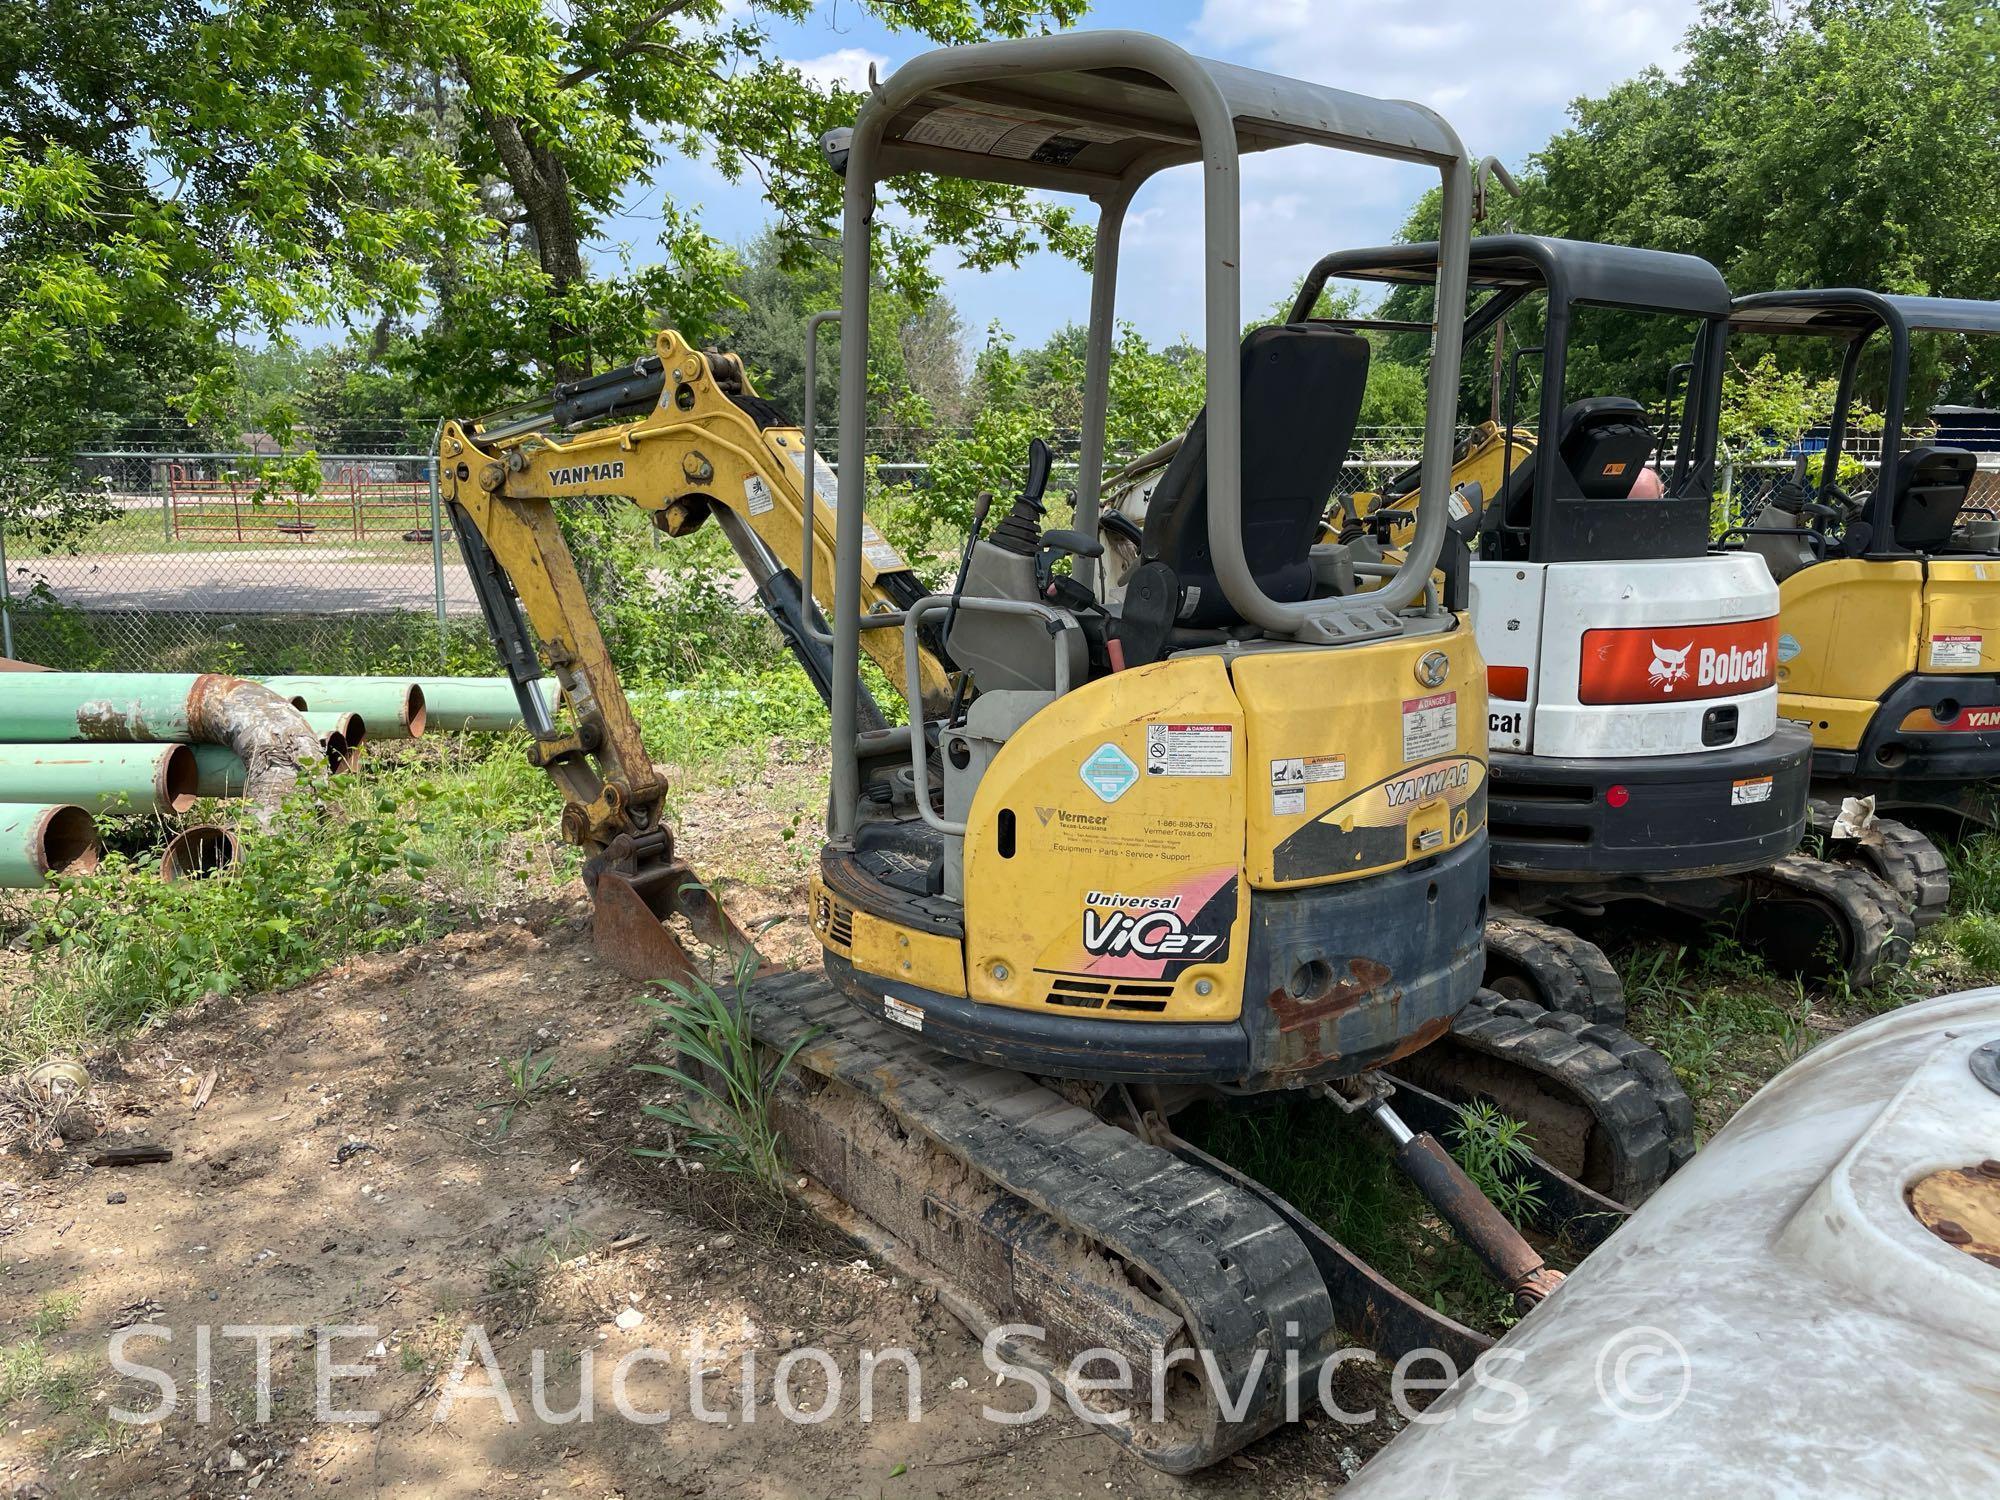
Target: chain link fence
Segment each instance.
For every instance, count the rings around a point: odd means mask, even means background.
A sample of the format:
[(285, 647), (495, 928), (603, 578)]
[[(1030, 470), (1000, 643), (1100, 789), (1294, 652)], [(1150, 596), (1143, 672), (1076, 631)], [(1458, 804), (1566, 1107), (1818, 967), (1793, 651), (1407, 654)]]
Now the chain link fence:
[[(281, 454), (250, 445), (231, 451), (146, 446), (144, 442), (79, 455), (78, 466), (90, 481), (97, 520), (69, 548), (46, 545), (31, 524), (0, 527), (0, 653), (67, 669), (240, 672), (493, 669), (483, 623), (456, 541), (434, 498), (429, 456), (401, 434), (353, 432), (318, 456), (317, 483), (303, 483)], [(1421, 434), (1403, 429), (1357, 433), (1341, 488), (1371, 491), (1417, 460)], [(1742, 521), (1749, 503), (1791, 464), (1787, 460), (1727, 464), (1718, 478), (1718, 525)], [(928, 465), (902, 458), (908, 445), (871, 434), (871, 448), (887, 451), (879, 478), (922, 485)], [(1059, 451), (1058, 485), (1073, 472), (1074, 439)], [(660, 550), (663, 577), (673, 568), (671, 541)]]

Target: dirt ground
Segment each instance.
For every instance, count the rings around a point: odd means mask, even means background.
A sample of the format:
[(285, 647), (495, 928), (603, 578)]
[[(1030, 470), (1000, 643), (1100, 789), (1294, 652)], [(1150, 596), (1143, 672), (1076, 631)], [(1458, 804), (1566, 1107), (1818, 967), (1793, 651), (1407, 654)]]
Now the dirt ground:
[[(38, 1393), (13, 1401), (0, 1434), (0, 1494), (20, 1496), (940, 1496), (1286, 1496), (1325, 1492), (1390, 1435), (1386, 1422), (1357, 1430), (1326, 1419), (1290, 1428), (1192, 1481), (1156, 1475), (1063, 1411), (1025, 1428), (982, 1420), (981, 1406), (1018, 1411), (1028, 1394), (1018, 1381), (998, 1390), (974, 1340), (923, 1287), (876, 1265), (797, 1206), (779, 1214), (680, 1166), (631, 1154), (652, 1132), (640, 1109), (659, 1081), (631, 1070), (646, 1030), (633, 987), (594, 960), (579, 892), (403, 953), (353, 961), (291, 991), (210, 1005), (90, 1063), (109, 1112), (100, 1135), (44, 1166), (0, 1157), (0, 1350), (39, 1349)], [(785, 1422), (774, 1408), (773, 1369), (787, 1351), (808, 1343), (828, 1350), (844, 1381), (835, 1415), (815, 1426)], [(159, 1383), (113, 1370), (107, 1344), (121, 1324), (171, 1329), (172, 1341), (131, 1335), (124, 1356), (176, 1381), (176, 1410), (146, 1426), (108, 1423), (110, 1406), (143, 1411), (161, 1400)], [(921, 1420), (904, 1421), (905, 1383), (893, 1363), (876, 1380), (876, 1420), (859, 1419), (859, 1357), (905, 1347), (921, 1362)], [(316, 1330), (335, 1326), (326, 1362), (369, 1367), (330, 1386), (332, 1407), (380, 1412), (376, 1424), (315, 1423)], [(537, 1421), (531, 1406), (532, 1358), (542, 1350), (548, 1410), (574, 1408), (586, 1358), (597, 1414), (590, 1424)], [(553, 1057), (541, 1094), (517, 1109), (504, 1132), (507, 1062)], [(223, 1329), (277, 1324), (270, 1338), (271, 1411), (257, 1417), (254, 1338)], [(170, 1163), (89, 1166), (93, 1150), (144, 1141), (172, 1148)], [(483, 1330), (521, 1422), (502, 1419), (472, 1331)], [(789, 1387), (808, 1411), (822, 1404), (823, 1376), (807, 1362)], [(622, 1382), (628, 1407), (665, 1422), (628, 1421), (614, 1410), (615, 1366), (644, 1346)], [(755, 1356), (757, 1403), (745, 1411), (738, 1395), (745, 1356)], [(694, 1419), (690, 1362), (708, 1408), (721, 1422)], [(806, 934), (778, 929), (766, 945), (795, 950)], [(209, 1329), (208, 1381), (198, 1380), (200, 1329)], [(463, 1383), (450, 1381), (461, 1349), (473, 1358)]]

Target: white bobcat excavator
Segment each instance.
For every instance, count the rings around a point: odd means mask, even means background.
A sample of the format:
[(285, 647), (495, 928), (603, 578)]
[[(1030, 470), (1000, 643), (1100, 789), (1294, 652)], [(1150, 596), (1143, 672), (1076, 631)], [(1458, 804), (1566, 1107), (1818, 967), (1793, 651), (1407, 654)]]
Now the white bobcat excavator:
[[(1630, 901), (1705, 921), (1724, 919), (1778, 967), (1870, 984), (1908, 950), (1914, 926), (1894, 891), (1868, 870), (1800, 854), (1809, 790), (1810, 736), (1777, 716), (1778, 589), (1757, 556), (1709, 550), (1716, 435), (1730, 294), (1715, 268), (1691, 256), (1522, 235), (1492, 235), (1473, 240), (1467, 351), (1511, 313), (1542, 315), (1538, 342), (1516, 342), (1504, 367), (1501, 420), (1478, 425), (1452, 452), (1459, 523), (1478, 543), (1470, 569), (1471, 614), (1488, 664), (1490, 804), (1496, 930), (1504, 935), (1508, 914), (1575, 920)], [(1677, 421), (1653, 417), (1637, 399), (1572, 388), (1572, 336), (1586, 308), (1596, 329), (1629, 340), (1649, 321), (1667, 320), (1691, 342)], [(1411, 470), (1375, 491), (1344, 495), (1314, 565), (1369, 583), (1408, 533)], [(1417, 285), (1435, 273), (1436, 243), (1329, 254), (1305, 278), (1291, 316), (1304, 320), (1330, 279)], [(1602, 987), (1569, 1000), (1542, 982), (1536, 998), (1621, 1017), (1622, 996)], [(1537, 973), (1496, 943), (1488, 982), (1534, 989)], [(1406, 324), (1363, 317), (1336, 326), (1395, 334)], [(1116, 499), (1128, 517), (1144, 503), (1136, 484)], [(1533, 376), (1533, 426), (1524, 415), (1523, 370)]]

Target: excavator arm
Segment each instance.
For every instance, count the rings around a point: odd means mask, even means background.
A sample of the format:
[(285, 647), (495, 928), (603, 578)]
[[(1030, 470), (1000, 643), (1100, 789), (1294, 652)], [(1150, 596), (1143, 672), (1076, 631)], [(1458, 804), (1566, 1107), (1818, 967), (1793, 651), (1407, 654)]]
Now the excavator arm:
[[(599, 944), (622, 969), (645, 976), (691, 973), (690, 962), (662, 921), (678, 912), (721, 947), (739, 948), (745, 941), (687, 868), (678, 862), (662, 810), (667, 784), (648, 756), (554, 508), (562, 500), (618, 496), (649, 513), (658, 530), (685, 537), (713, 516), (801, 664), (824, 694), (831, 694), (832, 661), (819, 608), (800, 583), (809, 544), (813, 595), (831, 607), (836, 497), (832, 472), (814, 456), (809, 542), (806, 435), (754, 392), (736, 357), (699, 352), (672, 331), (659, 334), (655, 355), (613, 374), (559, 389), (549, 406), (484, 422), (448, 420), (439, 428), (438, 481), (493, 640), (519, 696), (533, 742), (529, 755), (564, 791), (563, 833), (588, 853), (585, 875), (597, 906)], [(863, 609), (896, 611), (928, 592), (898, 552), (869, 525), (863, 551)], [(863, 640), (893, 681), (901, 680), (901, 637), (894, 631), (867, 631)], [(945, 703), (951, 684), (937, 658), (922, 661), (925, 703)], [(552, 716), (535, 683), (545, 671), (556, 679), (569, 712), (565, 724)], [(572, 434), (560, 429), (607, 416), (612, 422)]]

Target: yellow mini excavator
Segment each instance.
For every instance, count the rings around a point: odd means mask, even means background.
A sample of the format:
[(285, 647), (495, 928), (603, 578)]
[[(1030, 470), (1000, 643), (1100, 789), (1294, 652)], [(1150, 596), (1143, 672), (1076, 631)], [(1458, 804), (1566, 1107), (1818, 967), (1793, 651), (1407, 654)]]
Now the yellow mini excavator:
[[(2000, 303), (1887, 295), (1852, 289), (1768, 292), (1736, 299), (1731, 326), (1742, 335), (1816, 337), (1845, 347), (1836, 398), (1816, 481), (1807, 477), (1813, 456), (1801, 450), (1794, 472), (1768, 485), (1747, 505), (1747, 520), (1726, 541), (1762, 556), (1779, 584), (1778, 712), (1812, 737), (1813, 824), (1834, 854), (1868, 864), (1905, 895), (1922, 926), (1943, 915), (1948, 893), (1948, 866), (1930, 841), (1889, 812), (1951, 830), (2000, 826), (1995, 797), (2000, 770), (2000, 485), (1971, 450), (1908, 435), (1923, 417), (1911, 391), (1913, 335), (1985, 340), (2000, 334)], [(1879, 457), (1867, 488), (1855, 495), (1842, 486), (1842, 461), (1858, 447), (1851, 427), (1869, 355), (1879, 351), (1884, 414)]]
[[(838, 464), (754, 392), (740, 365), (667, 334), (632, 368), (563, 388), (539, 411), (442, 425), (438, 477), (499, 653), (521, 691), (535, 758), (565, 789), (564, 831), (583, 848), (603, 951), (642, 978), (693, 972), (679, 929), (740, 953), (746, 939), (675, 854), (661, 793), (556, 523), (553, 506), (573, 497), (625, 497), (674, 534), (715, 519), (832, 708), (828, 831), (808, 913), (824, 963), (733, 991), (764, 1046), (800, 1049), (776, 1109), (791, 1160), (942, 1284), (948, 1306), (976, 1327), (1038, 1326), (1008, 1347), (1064, 1381), (1078, 1352), (1110, 1349), (1160, 1392), (1105, 1429), (1154, 1466), (1186, 1472), (1276, 1425), (1345, 1340), (1473, 1358), (1486, 1341), (1397, 1290), (1275, 1193), (1179, 1138), (1170, 1122), (1185, 1105), (1296, 1091), (1380, 1128), (1402, 1165), (1506, 1289), (1532, 1302), (1557, 1278), (1436, 1143), (1451, 1107), (1392, 1072), (1414, 1054), (1451, 1059), (1534, 1131), (1544, 1228), (1587, 1247), (1685, 1155), (1690, 1110), (1665, 1063), (1618, 1030), (1516, 1004), (1454, 1034), (1479, 985), (1486, 904), (1485, 666), (1456, 601), (1427, 588), (1441, 548), (1467, 266), (1462, 248), (1439, 263), (1426, 463), (1406, 565), (1363, 598), (1330, 592), (1304, 560), (1343, 460), (1367, 373), (1367, 343), (1341, 330), (1294, 323), (1239, 336), (1239, 152), (1289, 146), (1368, 152), (1438, 171), (1447, 244), (1466, 242), (1470, 178), (1458, 137), (1430, 111), (1207, 61), (1147, 34), (1105, 31), (962, 47), (920, 56), (870, 91), (853, 129), (828, 136), (828, 159), (846, 177)], [(928, 595), (866, 520), (867, 338), (875, 184), (920, 171), (1085, 195), (1099, 204), (1075, 530), (1043, 526), (1049, 451), (1035, 442), (1020, 495), (984, 536), (984, 507), (950, 590)], [(1092, 592), (1119, 231), (1132, 192), (1157, 171), (1187, 162), (1202, 171), (1207, 403), (1155, 508), (1161, 545), (1110, 609)], [(893, 670), (903, 712), (870, 712), (862, 653)], [(563, 691), (553, 719), (534, 686), (546, 667)]]

